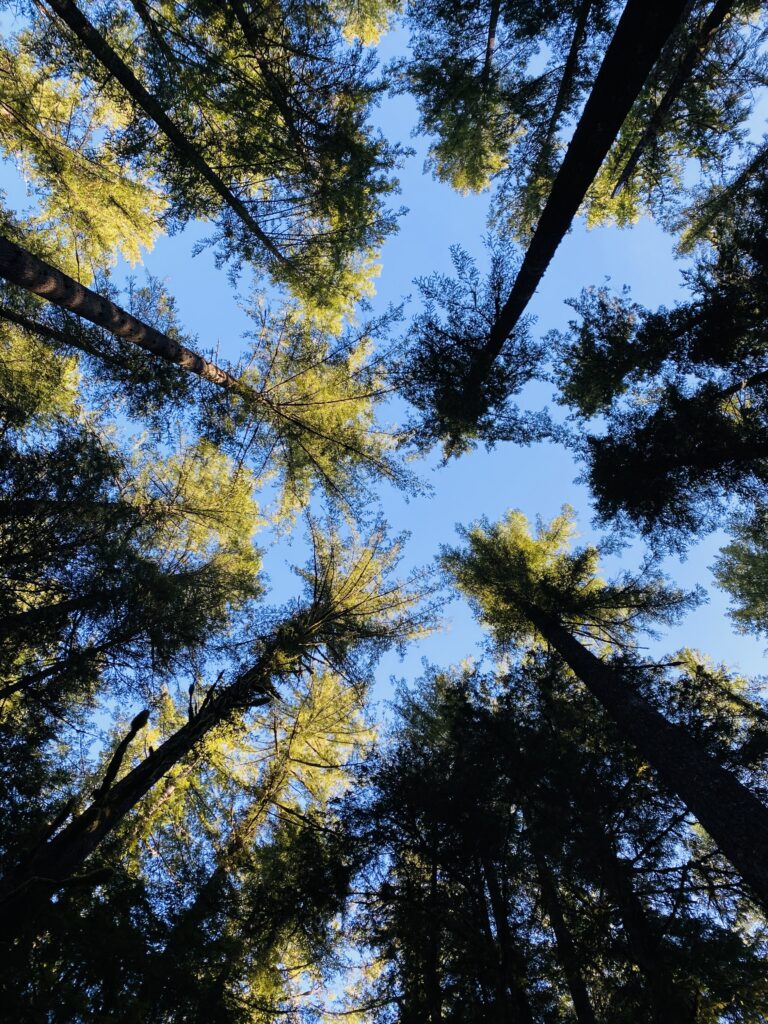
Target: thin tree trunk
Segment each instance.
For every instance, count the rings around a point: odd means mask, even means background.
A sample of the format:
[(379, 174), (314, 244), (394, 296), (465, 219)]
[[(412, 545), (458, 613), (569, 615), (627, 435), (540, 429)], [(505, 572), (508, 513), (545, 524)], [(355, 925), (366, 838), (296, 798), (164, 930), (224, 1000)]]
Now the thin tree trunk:
[[(92, 291), (7, 238), (0, 236), (0, 275), (12, 283), (49, 301), (60, 308), (70, 311), (151, 353), (227, 390), (256, 397), (256, 393), (244, 386), (229, 373), (171, 338), (139, 320), (109, 300)], [(14, 314), (10, 318), (5, 311), (3, 315), (29, 330), (36, 330), (32, 323), (21, 323), (26, 319)], [(55, 338), (94, 354), (90, 347), (78, 346), (76, 339), (60, 339), (57, 332)]]
[(312, 617), (300, 613), (281, 627), (277, 634), (268, 641), (255, 664), (218, 693), (209, 696), (190, 720), (122, 778), (104, 792), (100, 792), (86, 809), (9, 873), (0, 885), (0, 904), (5, 914), (11, 916), (42, 891), (54, 890), (73, 876), (104, 838), (113, 831), (130, 811), (168, 771), (188, 756), (209, 732), (239, 712), (269, 703), (276, 695), (272, 682), (273, 677), (294, 671), (303, 651), (303, 644), (312, 645), (317, 624)]
[(237, 197), (205, 159), (196, 147), (166, 113), (159, 101), (149, 93), (117, 53), (71, 0), (44, 0), (47, 4), (71, 30), (78, 39), (123, 87), (134, 102), (157, 126), (166, 136), (180, 157), (200, 175), (249, 230), (256, 236), (270, 253), (281, 262), (285, 262), (285, 258), (255, 220), (241, 199)]
[(484, 92), (487, 88), (489, 83), (490, 77), (496, 45), (496, 39), (501, 0), (492, 0), (490, 13), (485, 56), (481, 76), (481, 80)]
[(612, 192), (612, 198), (618, 196), (630, 178), (647, 148), (658, 136), (671, 109), (692, 71), (708, 49), (722, 24), (731, 12), (736, 0), (719, 0), (703, 23), (682, 58), (677, 70), (652, 115), (642, 135), (628, 159)]
[(578, 58), (586, 33), (588, 18), (595, 0), (583, 0), (576, 19), (570, 48), (563, 69), (554, 105), (549, 120), (536, 167), (537, 170), (545, 165), (553, 146), (555, 136), (559, 122), (572, 96), (575, 76), (578, 65)]
[(582, 972), (574, 941), (565, 919), (560, 900), (556, 881), (536, 838), (529, 827), (527, 835), (537, 871), (543, 907), (548, 917), (555, 936), (558, 955), (568, 986), (577, 1020), (581, 1024), (596, 1024), (596, 1020)]
[(482, 382), (519, 320), (540, 282), (556, 250), (569, 228), (588, 190), (646, 80), (690, 0), (628, 0), (605, 55), (594, 84), (553, 185), (552, 190), (509, 295), (492, 328), (488, 341), (466, 385), (471, 389)]
[(525, 976), (525, 971), (521, 956), (513, 941), (508, 922), (506, 905), (502, 895), (495, 866), (489, 857), (481, 855), (482, 868), (488, 890), (500, 953), (500, 962), (505, 991), (505, 1001), (512, 1004), (514, 1011), (513, 1020), (522, 1024), (533, 1024), (533, 1017), (529, 1001), (522, 980)]
[(440, 919), (438, 894), (437, 855), (433, 853), (430, 872), (429, 915), (427, 923), (428, 933), (425, 952), (425, 990), (428, 1006), (430, 1024), (440, 1024), (442, 1016), (442, 993), (439, 974), (440, 940), (438, 928)]
[(606, 665), (573, 637), (561, 623), (536, 607), (521, 602), (520, 606), (536, 629), (559, 653), (641, 755), (658, 774), (662, 782), (682, 800), (747, 883), (760, 904), (768, 910), (768, 809), (735, 777), (697, 744), (682, 727), (671, 723), (623, 681), (618, 671)]

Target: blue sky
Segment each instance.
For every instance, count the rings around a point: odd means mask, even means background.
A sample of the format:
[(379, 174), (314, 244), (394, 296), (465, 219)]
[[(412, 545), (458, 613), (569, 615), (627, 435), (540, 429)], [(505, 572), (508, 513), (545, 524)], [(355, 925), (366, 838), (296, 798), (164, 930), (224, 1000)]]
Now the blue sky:
[[(548, 443), (521, 450), (506, 443), (489, 452), (480, 449), (440, 468), (437, 456), (415, 468), (432, 484), (432, 496), (407, 500), (389, 487), (382, 490), (382, 505), (393, 532), (411, 531), (403, 565), (408, 569), (432, 563), (440, 544), (454, 542), (456, 523), (466, 524), (483, 515), (496, 520), (511, 506), (531, 517), (552, 518), (566, 501), (575, 507), (584, 540), (594, 540), (588, 492), (573, 481), (579, 472), (567, 450)], [(413, 102), (407, 97), (384, 98), (375, 120), (389, 138), (416, 148), (401, 171), (402, 203), (409, 211), (383, 249), (375, 305), (380, 308), (416, 292), (412, 279), (434, 271), (451, 272), (449, 246), (458, 242), (482, 262), (489, 194), (461, 197), (423, 172), (426, 140), (409, 138), (417, 117)], [(681, 264), (672, 255), (673, 241), (648, 219), (629, 229), (601, 228), (588, 231), (579, 223), (564, 241), (529, 309), (538, 319), (532, 330), (538, 334), (565, 325), (570, 310), (563, 303), (583, 287), (610, 278), (613, 286), (631, 285), (634, 299), (650, 306), (673, 303), (679, 294)], [(187, 230), (171, 238), (162, 238), (146, 259), (147, 270), (164, 280), (178, 301), (182, 322), (205, 349), (218, 348), (223, 356), (236, 359), (248, 321), (239, 309), (225, 272), (215, 269), (210, 252), (191, 258), (192, 243), (206, 230)], [(723, 538), (713, 535), (691, 550), (686, 561), (668, 560), (667, 569), (678, 584), (687, 587), (703, 584), (710, 599), (651, 650), (657, 655), (690, 645), (752, 676), (763, 674), (763, 643), (734, 633), (727, 616), (727, 597), (714, 587), (709, 567)], [(375, 695), (384, 700), (392, 693), (388, 681), (391, 674), (412, 678), (420, 672), (422, 657), (445, 666), (477, 653), (481, 635), (464, 603), (455, 601), (444, 612), (445, 627), (424, 641), (414, 643), (403, 663), (391, 655), (381, 665)], [(302, 543), (281, 543), (267, 553), (266, 565), (280, 599), (295, 590), (286, 565), (303, 559)], [(6, 164), (0, 171), (0, 187), (7, 189), (12, 206), (21, 196), (14, 170)], [(395, 54), (403, 41), (394, 33), (380, 48), (384, 61)], [(639, 544), (622, 556), (623, 566), (635, 565), (643, 553)], [(538, 388), (536, 394), (546, 401), (547, 389)]]

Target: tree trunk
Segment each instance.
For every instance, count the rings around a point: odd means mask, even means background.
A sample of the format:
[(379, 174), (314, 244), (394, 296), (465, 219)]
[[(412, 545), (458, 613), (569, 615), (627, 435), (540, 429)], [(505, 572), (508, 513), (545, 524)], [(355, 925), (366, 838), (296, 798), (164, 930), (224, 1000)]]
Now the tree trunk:
[[(97, 294), (8, 239), (0, 235), (0, 275), (16, 285), (49, 301), (60, 308), (70, 311), (151, 353), (225, 389), (255, 398), (257, 394), (246, 387), (225, 370), (136, 318), (109, 300)], [(38, 330), (32, 323), (21, 323), (26, 319), (15, 314), (10, 316), (4, 311), (3, 315), (29, 330)], [(77, 347), (77, 341), (66, 337), (66, 343)], [(94, 355), (89, 346), (83, 350)], [(59, 340), (58, 334), (52, 335)]]
[(523, 1024), (534, 1024), (529, 1000), (522, 982), (525, 977), (525, 967), (519, 952), (515, 947), (509, 927), (506, 904), (503, 898), (495, 866), (489, 857), (481, 855), (482, 868), (489, 894), (500, 955), (500, 963), (506, 1003), (510, 1003), (513, 1010), (513, 1021)]
[(152, 120), (168, 139), (179, 156), (203, 178), (249, 230), (254, 234), (271, 254), (281, 262), (285, 262), (285, 258), (255, 220), (241, 199), (236, 196), (204, 158), (200, 152), (166, 113), (159, 101), (148, 92), (117, 53), (71, 0), (44, 0), (47, 4), (71, 30), (77, 38), (116, 80), (120, 83), (137, 106)]
[(30, 898), (46, 890), (54, 890), (73, 876), (103, 839), (116, 828), (126, 815), (167, 772), (190, 754), (201, 740), (212, 730), (239, 712), (269, 703), (275, 696), (271, 678), (293, 671), (306, 647), (318, 642), (314, 636), (318, 624), (309, 616), (300, 613), (280, 628), (275, 636), (268, 641), (255, 664), (217, 694), (210, 695), (190, 720), (115, 784), (95, 796), (91, 804), (62, 830), (38, 848), (0, 883), (0, 903), (9, 918), (29, 904)]
[(686, 7), (689, 0), (628, 0), (553, 185), (551, 193), (509, 295), (493, 326), (487, 343), (468, 381), (469, 388), (476, 387), (485, 377), (519, 320), (540, 282), (559, 244), (566, 233), (602, 163), (664, 46)]
[(481, 80), (484, 92), (486, 91), (489, 83), (490, 77), (496, 45), (496, 37), (501, 4), (501, 0), (492, 0), (490, 13), (486, 48), (483, 66), (481, 76)]
[(585, 36), (588, 19), (594, 0), (583, 0), (577, 16), (571, 43), (559, 84), (558, 91), (548, 124), (538, 160), (536, 166), (536, 170), (545, 166), (553, 146), (558, 124), (572, 96), (574, 80), (578, 64), (578, 58)]
[(657, 773), (663, 784), (681, 799), (748, 884), (758, 902), (768, 910), (768, 809), (743, 785), (695, 742), (682, 727), (669, 722), (621, 679), (619, 672), (606, 665), (573, 637), (561, 623), (536, 607), (521, 602), (520, 606), (536, 629), (559, 653), (641, 755)]
[(679, 66), (622, 171), (612, 192), (612, 198), (618, 196), (630, 178), (647, 148), (655, 140), (663, 126), (669, 112), (695, 66), (707, 51), (717, 32), (732, 10), (735, 0), (719, 0), (702, 24), (680, 62)]
[(597, 1024), (586, 985), (583, 978), (577, 952), (572, 936), (565, 919), (559, 897), (556, 881), (536, 838), (529, 828), (528, 838), (537, 871), (543, 906), (555, 935), (558, 955), (571, 996), (578, 1024)]

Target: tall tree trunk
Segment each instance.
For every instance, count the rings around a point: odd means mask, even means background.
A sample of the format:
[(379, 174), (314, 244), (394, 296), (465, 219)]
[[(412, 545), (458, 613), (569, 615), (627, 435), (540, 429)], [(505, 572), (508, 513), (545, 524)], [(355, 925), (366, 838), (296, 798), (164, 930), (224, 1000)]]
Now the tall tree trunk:
[(768, 809), (735, 777), (697, 744), (682, 727), (671, 723), (623, 681), (619, 672), (605, 664), (572, 636), (561, 623), (535, 606), (520, 601), (520, 607), (537, 630), (559, 653), (641, 755), (658, 774), (662, 782), (682, 800), (747, 883), (762, 906), (768, 910)]
[(556, 250), (567, 231), (602, 163), (674, 28), (690, 0), (628, 0), (606, 53), (553, 185), (552, 190), (509, 295), (492, 328), (486, 345), (470, 375), (467, 386), (471, 390), (482, 382), (519, 320), (540, 282)]
[[(225, 370), (136, 318), (109, 300), (97, 294), (5, 237), (0, 236), (0, 275), (12, 283), (49, 301), (60, 308), (70, 311), (153, 354), (225, 389), (256, 398), (256, 393), (246, 387)], [(4, 312), (5, 317), (30, 330), (37, 330), (32, 324), (21, 323), (26, 319), (14, 314), (11, 318)], [(76, 346), (77, 342), (67, 336), (66, 343)], [(83, 350), (94, 354), (90, 347)]]
[(532, 176), (547, 163), (554, 144), (554, 140), (559, 122), (572, 96), (579, 54), (584, 41), (589, 15), (595, 0), (582, 0), (576, 19), (570, 47), (563, 69), (554, 105), (549, 120), (539, 156)]
[(438, 873), (437, 854), (433, 851), (430, 872), (429, 911), (427, 925), (428, 933), (425, 945), (425, 991), (428, 1007), (429, 1019), (432, 1024), (440, 1024), (442, 1017), (442, 992), (439, 973), (440, 943), (439, 926), (440, 918), (438, 891)]
[(543, 906), (555, 935), (558, 956), (567, 982), (578, 1024), (596, 1024), (596, 1020), (582, 972), (574, 941), (565, 919), (559, 896), (556, 880), (547, 862), (536, 835), (529, 827), (527, 835), (536, 867)]
[(486, 91), (490, 80), (490, 77), (496, 45), (496, 40), (499, 16), (500, 12), (501, 0), (492, 0), (489, 19), (486, 48), (481, 76), (483, 91)]
[(78, 39), (115, 79), (120, 83), (137, 106), (152, 120), (168, 139), (179, 156), (207, 182), (213, 190), (276, 259), (285, 263), (285, 258), (271, 239), (267, 236), (253, 217), (242, 200), (235, 195), (218, 174), (207, 162), (199, 150), (167, 114), (158, 100), (149, 93), (106, 40), (71, 0), (44, 0), (47, 4), (70, 29)]
[(254, 665), (219, 692), (210, 694), (190, 720), (115, 784), (98, 789), (91, 804), (63, 829), (35, 850), (0, 882), (0, 905), (9, 918), (41, 891), (55, 889), (75, 874), (103, 839), (116, 828), (126, 815), (167, 772), (188, 756), (209, 732), (241, 711), (268, 704), (276, 697), (272, 679), (295, 670), (305, 649), (317, 643), (315, 635), (318, 624), (312, 615), (299, 613), (280, 627), (275, 636), (265, 643), (261, 654)]
[(612, 197), (619, 195), (634, 171), (647, 148), (657, 137), (662, 128), (671, 108), (679, 96), (686, 82), (696, 65), (706, 52), (721, 26), (733, 9), (735, 0), (719, 0), (702, 24), (682, 58), (677, 69), (664, 94), (653, 113), (644, 131), (627, 161), (612, 192)]
[(509, 927), (506, 902), (503, 898), (496, 868), (491, 858), (483, 854), (481, 858), (482, 870), (488, 890), (500, 954), (500, 964), (504, 988), (505, 1002), (510, 1003), (513, 1011), (512, 1019), (517, 1024), (533, 1024), (533, 1017), (527, 994), (523, 984), (526, 972), (519, 950), (515, 946)]

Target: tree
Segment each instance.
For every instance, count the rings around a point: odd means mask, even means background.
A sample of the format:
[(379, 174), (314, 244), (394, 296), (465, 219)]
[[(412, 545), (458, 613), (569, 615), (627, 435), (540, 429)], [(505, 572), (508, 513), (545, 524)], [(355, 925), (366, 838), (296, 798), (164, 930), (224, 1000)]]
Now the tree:
[[(512, 335), (563, 237), (568, 230), (594, 178), (638, 95), (687, 6), (686, 2), (659, 4), (653, 7), (629, 0), (617, 25), (532, 237), (506, 297), (498, 303), (493, 320), (468, 356), (470, 369), (453, 383), (447, 396), (440, 380), (435, 386), (432, 400), (439, 416), (452, 425), (456, 421), (455, 408), (463, 408), (464, 429), (470, 434), (477, 429), (477, 420), (487, 409), (487, 400), (481, 400), (487, 379), (506, 342)], [(426, 351), (426, 366), (432, 366), (432, 355)], [(419, 361), (421, 350), (417, 347), (413, 360)]]
[(652, 312), (604, 290), (586, 292), (574, 305), (580, 318), (559, 341), (561, 398), (586, 418), (599, 413), (607, 419), (605, 433), (586, 435), (584, 451), (598, 512), (602, 519), (627, 520), (658, 541), (684, 544), (691, 535), (719, 525), (730, 500), (740, 498), (747, 513), (753, 508), (764, 482), (766, 444), (764, 394), (767, 379), (760, 311), (764, 300), (766, 178), (762, 173), (740, 194), (738, 204), (720, 213), (714, 251), (707, 246), (686, 276), (693, 295), (673, 309)]
[(331, 665), (348, 674), (353, 673), (355, 664), (413, 633), (418, 621), (406, 611), (413, 598), (396, 586), (385, 583), (397, 551), (383, 546), (383, 537), (375, 535), (367, 546), (344, 551), (338, 539), (325, 540), (316, 534), (313, 564), (303, 574), (309, 589), (308, 601), (298, 604), (267, 634), (253, 641), (253, 661), (226, 684), (212, 683), (198, 707), (190, 709), (189, 720), (120, 779), (116, 779), (130, 744), (149, 721), (149, 710), (140, 711), (116, 749), (90, 803), (63, 828), (64, 820), (57, 820), (34, 848), (7, 872), (2, 884), (2, 898), (6, 912), (70, 881), (101, 842), (166, 774), (191, 754), (211, 730), (240, 721), (243, 715), (276, 699), (279, 682), (317, 662)]
[[(374, 1008), (377, 1019), (412, 1020), (440, 1010), (442, 1019), (544, 1019), (548, 1021), (716, 1020), (722, 1011), (749, 1004), (748, 1014), (757, 1022), (764, 1002), (764, 932), (756, 943), (736, 924), (744, 901), (737, 882), (708, 860), (684, 811), (665, 794), (609, 721), (596, 717), (596, 704), (552, 655), (528, 650), (507, 667), (488, 675), (473, 666), (447, 672), (432, 668), (411, 692), (400, 689), (398, 718), (389, 741), (372, 760), (346, 804), (346, 815), (368, 854), (367, 867), (355, 885), (361, 903), (352, 941), (369, 944), (383, 967), (378, 979), (358, 996)], [(734, 719), (723, 711), (729, 684), (686, 653), (682, 671), (713, 704), (686, 691), (687, 720), (737, 754), (739, 743), (724, 724)], [(496, 974), (506, 949), (516, 967), (506, 987)], [(658, 696), (671, 693), (661, 667), (653, 687)], [(753, 705), (743, 716), (754, 725), (761, 708)]]
[(587, 547), (568, 555), (566, 546), (573, 531), (573, 519), (567, 512), (531, 537), (523, 515), (512, 512), (499, 524), (482, 523), (466, 531), (467, 549), (446, 549), (442, 561), (462, 592), (469, 596), (501, 645), (536, 636), (554, 648), (672, 792), (676, 793), (751, 887), (757, 899), (765, 906), (768, 892), (763, 866), (753, 858), (755, 838), (764, 829), (768, 840), (768, 808), (682, 728), (670, 722), (632, 686), (632, 662), (621, 656), (611, 665), (574, 637), (580, 634), (594, 642), (620, 645), (640, 624), (652, 617), (667, 618), (686, 606), (681, 594), (666, 590), (658, 577), (645, 581), (626, 576), (615, 584), (604, 584), (597, 576), (597, 550)]
[(106, 89), (125, 114), (126, 127), (111, 134), (122, 156), (159, 175), (172, 217), (183, 223), (193, 217), (216, 218), (215, 242), (223, 259), (267, 269), (276, 281), (288, 283), (310, 312), (332, 324), (369, 290), (373, 254), (394, 224), (381, 202), (394, 186), (388, 176), (398, 154), (364, 123), (377, 88), (371, 77), (372, 61), (359, 47), (342, 42), (335, 14), (322, 2), (306, 7), (289, 2), (258, 10), (241, 1), (226, 8), (202, 0), (181, 10), (169, 4), (109, 4), (100, 23), (92, 22), (71, 0), (56, 0), (45, 7), (29, 4), (28, 14), (37, 32), (36, 51), (68, 68), (74, 64), (99, 89)]

